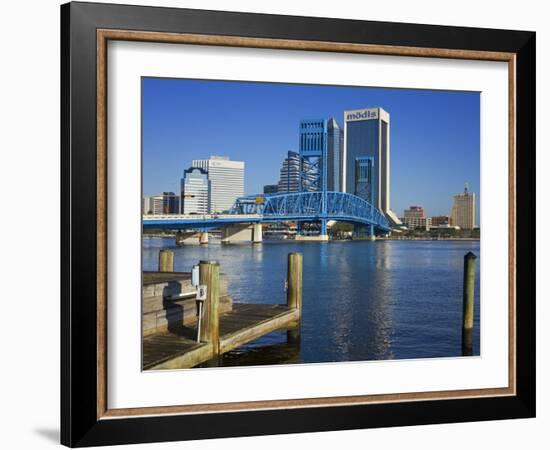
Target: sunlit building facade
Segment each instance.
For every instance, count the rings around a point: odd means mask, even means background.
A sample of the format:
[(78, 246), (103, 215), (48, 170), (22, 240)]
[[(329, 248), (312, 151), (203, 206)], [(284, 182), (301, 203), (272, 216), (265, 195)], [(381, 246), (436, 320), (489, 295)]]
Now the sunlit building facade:
[(210, 184), (210, 196), (209, 213), (220, 213), (229, 210), (233, 205), (236, 199), (244, 195), (244, 175), (245, 163), (242, 161), (234, 161), (222, 156), (212, 156), (208, 159), (198, 160), (192, 160), (192, 167), (201, 168), (207, 171)]
[(180, 213), (185, 214), (207, 214), (210, 210), (210, 182), (208, 177), (208, 173), (205, 169), (194, 167), (192, 167), (184, 171), (184, 176), (181, 180)]
[(462, 229), (472, 229), (476, 227), (475, 220), (476, 215), (475, 206), (475, 193), (468, 190), (468, 186), (466, 185), (463, 193), (455, 195), (451, 215), (451, 225), (460, 227)]

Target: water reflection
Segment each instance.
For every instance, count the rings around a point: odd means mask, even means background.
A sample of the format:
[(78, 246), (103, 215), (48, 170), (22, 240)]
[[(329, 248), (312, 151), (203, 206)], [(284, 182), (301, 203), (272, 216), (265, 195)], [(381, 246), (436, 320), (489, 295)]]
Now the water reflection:
[[(175, 271), (189, 271), (200, 259), (214, 259), (220, 262), (221, 271), (227, 275), (230, 293), (235, 302), (254, 303), (286, 303), (284, 285), (288, 252), (300, 251), (304, 256), (303, 293), (303, 310), (300, 341), (288, 342), (286, 331), (272, 333), (225, 355), (218, 363), (222, 365), (249, 365), (369, 360), (454, 356), (461, 356), (462, 274), (463, 255), (471, 250), (479, 256), (479, 242), (418, 241), (342, 242), (317, 243), (286, 241), (267, 241), (254, 245), (222, 245), (212, 241), (206, 246), (189, 246), (177, 247), (172, 239), (143, 239), (143, 270), (155, 270), (158, 263), (158, 252), (161, 247), (171, 247), (175, 252)], [(476, 274), (474, 335), (474, 354), (479, 355), (479, 269)]]

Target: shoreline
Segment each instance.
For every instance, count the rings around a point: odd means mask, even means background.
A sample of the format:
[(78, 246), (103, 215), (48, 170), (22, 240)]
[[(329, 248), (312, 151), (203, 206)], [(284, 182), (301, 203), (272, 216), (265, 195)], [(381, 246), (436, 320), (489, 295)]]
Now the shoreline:
[[(370, 242), (389, 241), (397, 241), (401, 242), (412, 241), (428, 241), (432, 242), (441, 241), (480, 241), (480, 238), (466, 238), (454, 237), (452, 238), (377, 238)], [(349, 239), (330, 239), (327, 241), (312, 241), (289, 239), (276, 239), (264, 238), (263, 242), (284, 242), (307, 243), (315, 242), (319, 243), (334, 242), (358, 242), (371, 241), (367, 238)], [(149, 239), (153, 238), (162, 239), (175, 239), (175, 235), (142, 234), (142, 239)]]

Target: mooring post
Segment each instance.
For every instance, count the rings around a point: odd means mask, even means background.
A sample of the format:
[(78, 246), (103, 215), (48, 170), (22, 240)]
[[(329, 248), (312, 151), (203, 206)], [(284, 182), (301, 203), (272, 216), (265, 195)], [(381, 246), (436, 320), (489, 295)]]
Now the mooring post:
[(219, 264), (214, 261), (200, 261), (199, 268), (199, 283), (206, 286), (207, 291), (202, 313), (202, 321), (200, 341), (212, 343), (213, 347), (214, 357), (219, 354)]
[(287, 306), (290, 308), (294, 308), (299, 309), (301, 315), (302, 301), (302, 253), (288, 253), (287, 280), (288, 285), (287, 290)]
[(287, 342), (290, 344), (299, 345), (300, 339), (300, 322), (302, 311), (302, 253), (288, 253), (287, 280), (287, 307), (294, 309), (298, 309), (299, 313), (299, 318), (293, 326), (287, 329)]
[(159, 269), (158, 267), (159, 272), (174, 272), (174, 252), (170, 250), (165, 249), (161, 249), (159, 253)]
[(462, 336), (462, 350), (463, 356), (471, 356), (473, 353), (473, 346), (472, 337), (474, 321), (474, 293), (475, 281), (476, 261), (477, 257), (474, 253), (468, 252), (464, 257), (464, 268), (463, 291), (463, 313)]

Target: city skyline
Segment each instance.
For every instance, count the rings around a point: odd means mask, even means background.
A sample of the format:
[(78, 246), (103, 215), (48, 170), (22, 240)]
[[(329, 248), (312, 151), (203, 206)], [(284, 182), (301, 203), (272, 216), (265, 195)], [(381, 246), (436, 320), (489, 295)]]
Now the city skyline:
[(344, 111), (362, 108), (381, 107), (390, 112), (392, 119), (391, 136), (391, 208), (398, 213), (412, 204), (422, 204), (430, 216), (450, 213), (453, 197), (467, 181), (472, 191), (479, 192), (479, 93), (466, 92), (426, 91), (383, 88), (368, 88), (190, 80), (143, 78), (143, 195), (148, 196), (165, 191), (177, 191), (184, 170), (189, 167), (192, 160), (220, 154), (246, 163), (245, 194), (263, 193), (263, 185), (277, 183), (281, 164), (289, 150), (298, 151), (300, 121), (315, 118), (335, 118), (341, 127), (344, 123)]

